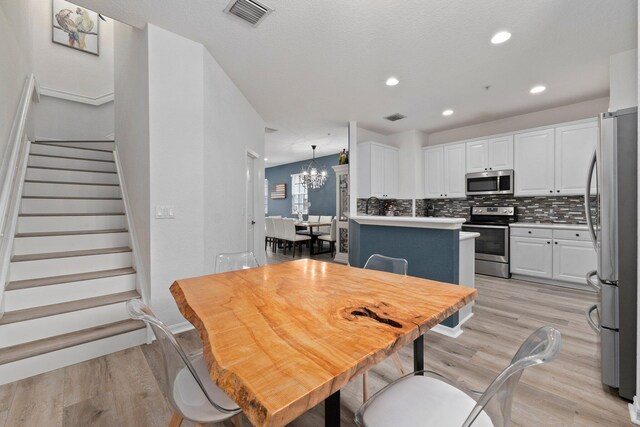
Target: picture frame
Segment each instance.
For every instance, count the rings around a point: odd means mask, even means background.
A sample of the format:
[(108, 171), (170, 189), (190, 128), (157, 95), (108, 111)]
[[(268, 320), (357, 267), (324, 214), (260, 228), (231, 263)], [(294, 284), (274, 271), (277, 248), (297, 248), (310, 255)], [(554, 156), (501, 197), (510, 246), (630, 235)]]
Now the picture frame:
[(52, 42), (58, 44), (97, 56), (99, 56), (99, 24), (100, 18), (97, 12), (92, 11), (65, 0), (52, 0), (52, 11), (51, 15), (52, 23)]

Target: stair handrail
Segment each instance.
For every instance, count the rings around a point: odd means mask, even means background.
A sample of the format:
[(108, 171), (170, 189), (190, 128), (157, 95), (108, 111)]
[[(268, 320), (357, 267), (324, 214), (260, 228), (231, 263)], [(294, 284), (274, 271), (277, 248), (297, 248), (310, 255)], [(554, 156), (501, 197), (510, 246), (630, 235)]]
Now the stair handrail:
[(32, 101), (39, 101), (39, 91), (36, 77), (32, 72), (26, 79), (11, 130), (9, 139), (0, 168), (0, 177), (2, 184), (0, 192), (0, 319), (4, 313), (4, 291), (6, 286), (14, 232), (16, 227), (21, 193), (29, 150), (29, 142), (26, 131)]

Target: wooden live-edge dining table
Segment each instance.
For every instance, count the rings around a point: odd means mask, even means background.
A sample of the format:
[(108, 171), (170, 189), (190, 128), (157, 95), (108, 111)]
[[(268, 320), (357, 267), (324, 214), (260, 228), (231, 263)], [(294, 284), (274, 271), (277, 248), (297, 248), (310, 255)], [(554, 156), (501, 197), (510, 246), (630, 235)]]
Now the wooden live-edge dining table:
[(310, 252), (310, 256), (317, 254), (314, 250), (314, 246), (316, 242), (319, 235), (318, 233), (314, 233), (312, 229), (329, 226), (333, 224), (330, 222), (296, 221), (294, 226), (300, 227), (304, 227), (308, 228), (311, 239), (310, 246), (309, 245)]
[(340, 426), (340, 388), (413, 341), (415, 370), (423, 370), (424, 360), (423, 334), (475, 298), (476, 290), (461, 286), (412, 277), (362, 269), (308, 259), (302, 259), (284, 263), (213, 275), (177, 280), (170, 288), (181, 312), (198, 330), (204, 346), (204, 355), (211, 377), (219, 387), (237, 402), (254, 426), (283, 426), (325, 400), (325, 426)]

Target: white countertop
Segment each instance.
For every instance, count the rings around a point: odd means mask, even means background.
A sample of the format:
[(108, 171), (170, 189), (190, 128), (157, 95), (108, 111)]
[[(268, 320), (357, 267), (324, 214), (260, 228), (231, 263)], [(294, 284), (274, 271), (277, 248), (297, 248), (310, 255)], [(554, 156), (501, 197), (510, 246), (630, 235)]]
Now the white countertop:
[(460, 229), (462, 223), (466, 222), (466, 218), (421, 217), (383, 216), (369, 216), (358, 215), (349, 217), (361, 225), (393, 226), (398, 227), (420, 228), (443, 229), (452, 229), (450, 230)]
[(554, 223), (532, 223), (518, 222), (516, 223), (510, 224), (510, 227), (517, 228), (536, 228), (553, 229), (572, 230), (587, 231), (589, 227), (585, 224), (576, 224)]
[(480, 237), (480, 233), (474, 232), (469, 232), (461, 231), (460, 234), (460, 241), (471, 239), (474, 239)]

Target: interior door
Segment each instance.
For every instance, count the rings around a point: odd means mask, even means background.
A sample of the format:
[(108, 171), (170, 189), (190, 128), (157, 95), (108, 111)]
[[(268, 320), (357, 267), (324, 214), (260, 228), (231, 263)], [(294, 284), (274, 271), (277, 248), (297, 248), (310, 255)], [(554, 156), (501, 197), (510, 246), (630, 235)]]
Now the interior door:
[(254, 251), (255, 231), (255, 214), (254, 205), (255, 201), (254, 197), (255, 163), (255, 158), (251, 153), (247, 153), (246, 164), (246, 207), (245, 211), (246, 221), (246, 250), (252, 252)]

